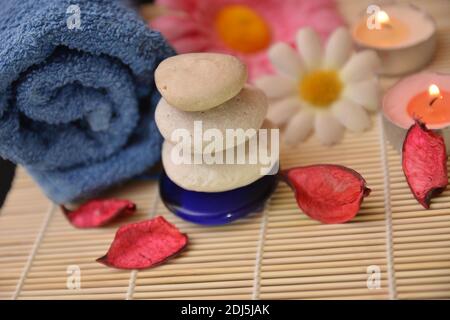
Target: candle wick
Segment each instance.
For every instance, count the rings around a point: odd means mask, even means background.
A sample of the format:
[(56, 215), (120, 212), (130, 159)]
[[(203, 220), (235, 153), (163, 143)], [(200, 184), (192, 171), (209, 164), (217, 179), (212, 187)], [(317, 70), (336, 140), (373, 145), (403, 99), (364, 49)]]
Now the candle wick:
[(430, 101), (429, 105), (431, 106), (435, 103), (433, 102), (437, 102), (435, 101), (441, 98), (441, 96), (438, 96), (434, 98)]

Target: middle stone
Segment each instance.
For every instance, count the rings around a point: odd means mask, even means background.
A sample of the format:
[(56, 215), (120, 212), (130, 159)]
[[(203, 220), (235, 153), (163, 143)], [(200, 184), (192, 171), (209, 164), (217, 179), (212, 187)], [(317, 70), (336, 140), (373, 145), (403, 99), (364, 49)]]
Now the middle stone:
[[(211, 141), (206, 141), (205, 136), (202, 137), (202, 149), (194, 149), (196, 122), (201, 124), (201, 128), (204, 133), (210, 130), (217, 130), (225, 138), (228, 130), (237, 130), (246, 131), (251, 128), (254, 133), (245, 136), (245, 140), (240, 142), (242, 143), (249, 140), (262, 126), (268, 108), (268, 104), (266, 96), (261, 90), (247, 84), (239, 93), (239, 94), (217, 107), (207, 111), (191, 112), (182, 111), (168, 104), (166, 100), (162, 98), (157, 107), (155, 115), (155, 119), (158, 127), (165, 140), (174, 144), (179, 142), (179, 137), (176, 133), (184, 130), (189, 133), (191, 143), (186, 147), (195, 152), (202, 153), (204, 149)], [(217, 152), (237, 145), (239, 140), (234, 138), (231, 145), (225, 145), (219, 146), (214, 150)]]

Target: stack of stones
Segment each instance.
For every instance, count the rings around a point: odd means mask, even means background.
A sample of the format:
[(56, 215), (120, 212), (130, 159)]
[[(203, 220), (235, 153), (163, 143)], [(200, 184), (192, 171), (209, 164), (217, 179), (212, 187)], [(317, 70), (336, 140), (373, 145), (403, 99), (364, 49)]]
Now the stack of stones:
[[(175, 56), (167, 59), (160, 64), (155, 73), (155, 79), (156, 85), (162, 97), (156, 109), (155, 118), (158, 127), (165, 140), (163, 147), (162, 161), (167, 175), (172, 181), (185, 190), (201, 192), (221, 192), (236, 189), (250, 184), (261, 178), (261, 164), (240, 164), (199, 162), (195, 160), (195, 153), (204, 155), (210, 140), (204, 140), (200, 148), (194, 144), (199, 122), (203, 133), (213, 129), (225, 138), (227, 129), (253, 129), (257, 132), (263, 125), (268, 106), (266, 96), (261, 90), (246, 84), (247, 78), (247, 68), (239, 59), (229, 55), (212, 53), (193, 53)], [(173, 155), (179, 151), (173, 149), (180, 144), (179, 136), (173, 133), (178, 129), (183, 129), (183, 132), (188, 132), (192, 143), (189, 147), (191, 161), (187, 163), (176, 161)], [(236, 139), (231, 145), (228, 140), (221, 145), (214, 144), (214, 153), (219, 152), (225, 153), (228, 148), (236, 149), (241, 146)], [(248, 138), (243, 142), (248, 144)]]

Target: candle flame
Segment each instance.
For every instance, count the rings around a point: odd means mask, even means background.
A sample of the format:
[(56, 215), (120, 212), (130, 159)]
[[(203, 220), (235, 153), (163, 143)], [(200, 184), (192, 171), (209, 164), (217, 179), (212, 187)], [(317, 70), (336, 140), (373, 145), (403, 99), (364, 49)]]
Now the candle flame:
[(428, 91), (430, 96), (433, 97), (439, 97), (440, 95), (440, 91), (439, 87), (435, 84), (431, 84), (429, 87)]
[(386, 24), (388, 23), (390, 19), (388, 14), (384, 11), (380, 10), (377, 14), (376, 17), (377, 21), (381, 24)]

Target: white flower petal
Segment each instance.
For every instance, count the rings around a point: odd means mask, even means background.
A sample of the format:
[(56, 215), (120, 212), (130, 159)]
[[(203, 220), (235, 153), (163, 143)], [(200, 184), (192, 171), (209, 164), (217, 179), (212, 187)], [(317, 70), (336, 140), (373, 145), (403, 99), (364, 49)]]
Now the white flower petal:
[(320, 67), (322, 63), (322, 44), (320, 39), (317, 33), (310, 27), (307, 27), (299, 30), (296, 36), (297, 47), (302, 57), (307, 69), (312, 70)]
[(300, 111), (290, 120), (288, 124), (284, 133), (284, 140), (287, 145), (296, 145), (307, 137), (311, 130), (313, 126), (314, 116), (311, 112), (305, 111)]
[(294, 49), (286, 43), (279, 42), (275, 44), (270, 48), (268, 52), (268, 56), (271, 62), (274, 67), (278, 72), (289, 76), (295, 79), (299, 79), (304, 72), (304, 68), (303, 63), (300, 57)]
[(366, 110), (361, 106), (347, 99), (343, 99), (333, 104), (333, 113), (338, 120), (347, 128), (353, 131), (357, 132), (361, 132), (365, 130), (370, 127), (371, 121), (369, 116)]
[(277, 98), (284, 97), (288, 95), (293, 95), (297, 90), (297, 83), (293, 79), (283, 76), (276, 75), (274, 76), (264, 76), (259, 78), (255, 80), (255, 85), (259, 88), (264, 91), (268, 98)]
[(278, 101), (270, 106), (267, 115), (267, 119), (271, 121), (274, 125), (280, 126), (287, 122), (290, 118), (300, 110), (301, 104), (300, 100), (296, 97), (291, 97)]
[(354, 82), (372, 78), (374, 77), (374, 74), (377, 70), (380, 64), (380, 60), (375, 52), (370, 50), (366, 50), (353, 54), (349, 60), (341, 70), (340, 72), (341, 78), (344, 82)]
[(315, 128), (316, 134), (318, 138), (322, 143), (326, 145), (330, 145), (339, 141), (342, 137), (344, 132), (344, 128), (338, 120), (334, 117), (332, 113), (328, 112), (318, 113), (315, 118)]
[(352, 38), (348, 29), (344, 27), (340, 27), (335, 31), (333, 32), (328, 41), (326, 46), (325, 51), (324, 63), (326, 68), (333, 68), (340, 69), (346, 62), (349, 58), (353, 50), (353, 45)]
[(373, 79), (366, 80), (361, 82), (355, 82), (347, 84), (342, 95), (358, 104), (362, 105), (365, 108), (370, 111), (375, 111), (379, 109), (380, 101), (380, 91), (377, 79), (373, 78)]

